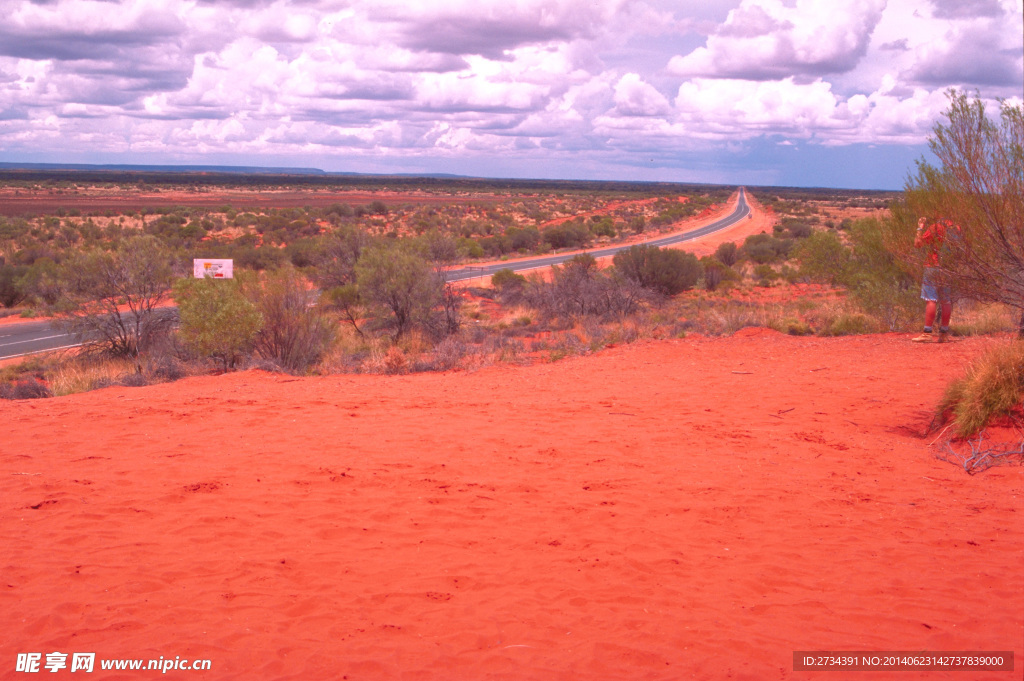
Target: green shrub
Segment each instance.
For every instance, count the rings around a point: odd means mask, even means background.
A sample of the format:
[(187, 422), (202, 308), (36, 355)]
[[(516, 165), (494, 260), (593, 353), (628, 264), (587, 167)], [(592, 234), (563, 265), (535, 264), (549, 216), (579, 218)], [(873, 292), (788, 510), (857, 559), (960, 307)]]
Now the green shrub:
[(491, 280), (492, 286), (500, 292), (503, 292), (511, 288), (521, 288), (525, 285), (527, 281), (526, 277), (513, 271), (512, 269), (504, 268), (494, 273)]
[(766, 282), (771, 282), (780, 278), (780, 274), (774, 270), (772, 266), (768, 264), (761, 264), (755, 266), (752, 273), (754, 278)]
[(456, 242), (459, 253), (464, 257), (472, 259), (478, 259), (483, 257), (485, 253), (479, 242), (474, 239), (466, 237), (459, 237)]
[(818, 282), (835, 285), (848, 283), (852, 262), (852, 252), (833, 231), (820, 231), (810, 236), (801, 243), (796, 253), (800, 266), (801, 275)]
[(762, 233), (747, 237), (742, 248), (744, 254), (756, 263), (763, 264), (784, 260), (788, 257), (794, 242), (788, 239), (781, 239)]
[(634, 313), (641, 302), (650, 296), (649, 292), (633, 280), (624, 276), (616, 270), (604, 272), (599, 269), (594, 258), (590, 254), (584, 253), (576, 256), (561, 266), (552, 266), (552, 281), (548, 282), (539, 277), (530, 279), (523, 293), (523, 301), (540, 312), (547, 319), (558, 317), (567, 319), (589, 316), (621, 315)]
[(510, 240), (512, 249), (516, 251), (533, 251), (541, 242), (541, 235), (539, 230), (534, 227), (528, 227), (521, 229), (511, 228), (506, 231), (506, 235)]
[(801, 320), (790, 318), (786, 318), (782, 324), (782, 329), (786, 334), (800, 336), (813, 334), (813, 331), (807, 323)]
[(616, 231), (613, 220), (610, 218), (606, 217), (592, 222), (590, 229), (593, 234), (598, 237), (607, 237), (614, 238), (616, 235)]
[(589, 244), (592, 238), (592, 234), (589, 228), (582, 223), (574, 221), (546, 229), (543, 233), (543, 240), (555, 249), (562, 248), (581, 248)]
[(741, 280), (740, 275), (730, 267), (724, 264), (715, 257), (711, 257), (705, 256), (699, 260), (703, 268), (703, 279), (705, 291), (715, 291), (724, 285)]
[(26, 266), (9, 264), (0, 264), (0, 306), (11, 308), (19, 304), (26, 298), (26, 293), (23, 286), (23, 278), (28, 270)]
[(666, 296), (670, 296), (693, 288), (703, 273), (700, 261), (693, 255), (684, 251), (673, 249), (662, 249), (655, 246), (637, 245), (617, 253), (613, 259), (615, 269), (627, 278), (646, 288)]
[(823, 328), (819, 335), (826, 336), (860, 335), (878, 332), (877, 324), (869, 317), (863, 314), (855, 313), (847, 313), (840, 315)]
[(923, 318), (923, 305), (917, 287), (911, 287), (908, 282), (897, 279), (883, 280), (876, 279), (872, 280), (863, 280), (852, 290), (852, 299), (867, 313), (879, 321), (886, 330), (896, 331), (912, 327), (920, 323)]
[(237, 280), (231, 279), (181, 279), (174, 285), (174, 296), (177, 301), (180, 319), (179, 336), (186, 347), (198, 356), (211, 357), (222, 362), (225, 371), (234, 366), (242, 354), (250, 351), (263, 322), (262, 317), (254, 304), (245, 298)]
[(726, 242), (719, 245), (714, 254), (715, 258), (724, 265), (731, 267), (737, 262), (739, 248), (734, 242)]
[(794, 218), (783, 218), (779, 224), (775, 225), (773, 231), (778, 235), (784, 235), (790, 238), (799, 239), (810, 237), (814, 231), (810, 224), (802, 220)]

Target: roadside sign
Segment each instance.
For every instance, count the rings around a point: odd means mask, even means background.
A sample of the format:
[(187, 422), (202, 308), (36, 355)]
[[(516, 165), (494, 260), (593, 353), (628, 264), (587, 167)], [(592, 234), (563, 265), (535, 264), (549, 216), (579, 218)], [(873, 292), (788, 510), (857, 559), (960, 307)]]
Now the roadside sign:
[(194, 278), (220, 278), (229, 279), (233, 278), (233, 259), (194, 259)]

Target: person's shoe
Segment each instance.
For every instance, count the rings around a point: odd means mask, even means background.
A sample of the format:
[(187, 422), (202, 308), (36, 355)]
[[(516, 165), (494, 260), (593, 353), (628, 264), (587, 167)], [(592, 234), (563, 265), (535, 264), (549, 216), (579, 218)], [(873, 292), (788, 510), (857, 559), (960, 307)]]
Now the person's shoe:
[(938, 342), (941, 343), (952, 342), (953, 339), (948, 328), (939, 328)]
[(925, 343), (930, 343), (934, 342), (933, 333), (931, 332), (925, 332), (920, 335), (911, 339), (913, 343), (914, 342)]

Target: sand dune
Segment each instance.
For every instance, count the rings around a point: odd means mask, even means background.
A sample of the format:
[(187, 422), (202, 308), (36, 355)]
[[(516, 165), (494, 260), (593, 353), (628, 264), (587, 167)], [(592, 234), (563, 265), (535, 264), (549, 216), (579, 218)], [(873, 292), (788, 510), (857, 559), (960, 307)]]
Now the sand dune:
[[(842, 673), (793, 672), (793, 650), (1014, 650), (1017, 672), (900, 672), (899, 679), (1019, 679), (1024, 649), (1024, 467), (1002, 467), (975, 477), (935, 458), (921, 434), (949, 373), (992, 340), (920, 347), (895, 334), (818, 340), (749, 329), (730, 338), (648, 342), (545, 365), (398, 377), (344, 376), (300, 379), (251, 371), (135, 389), (116, 387), (74, 397), (0, 404), (4, 433), (0, 442), (0, 607), (1, 677), (10, 679), (19, 652), (95, 652), (99, 658), (198, 658), (212, 660), (210, 672), (167, 672), (167, 679), (837, 679)], [(87, 678), (152, 678), (157, 672), (101, 672)]]

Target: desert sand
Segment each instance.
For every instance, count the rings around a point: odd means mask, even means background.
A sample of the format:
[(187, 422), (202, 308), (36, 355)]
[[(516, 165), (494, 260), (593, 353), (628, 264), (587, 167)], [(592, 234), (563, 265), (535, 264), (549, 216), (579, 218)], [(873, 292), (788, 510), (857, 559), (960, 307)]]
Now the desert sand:
[(971, 339), (943, 346), (919, 346), (899, 334), (821, 339), (747, 329), (729, 338), (647, 341), (553, 363), (435, 374), (298, 378), (251, 371), (140, 388), (116, 387), (63, 398), (1, 403), (0, 514), (0, 678), (30, 678), (13, 672), (16, 653), (95, 652), (98, 658), (210, 659), (210, 672), (96, 672), (86, 678), (249, 679), (848, 679), (864, 673), (793, 672), (794, 650), (1013, 650), (1015, 672), (899, 672), (898, 679), (1020, 679), (1024, 655), (1024, 467), (1006, 465), (975, 476), (937, 459), (925, 432), (934, 404), (953, 370), (996, 339)]

